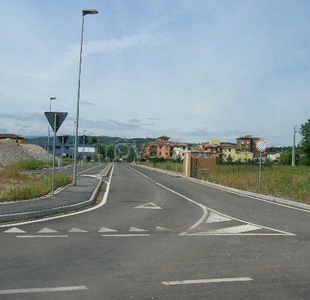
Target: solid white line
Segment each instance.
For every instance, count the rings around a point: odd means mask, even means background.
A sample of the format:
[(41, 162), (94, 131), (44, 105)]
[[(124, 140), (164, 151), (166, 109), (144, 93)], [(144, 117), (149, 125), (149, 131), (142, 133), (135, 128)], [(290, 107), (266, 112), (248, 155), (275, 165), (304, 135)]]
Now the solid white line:
[(151, 235), (149, 234), (108, 234), (104, 235), (100, 235), (103, 237), (147, 237)]
[(85, 290), (89, 289), (85, 286), (71, 286), (67, 287), (57, 287), (51, 288), (53, 287), (43, 288), (38, 288), (20, 289), (16, 289), (0, 290), (0, 295), (11, 294), (31, 293), (52, 292), (59, 292), (72, 291)]
[(290, 234), (274, 233), (216, 233), (202, 232), (199, 232), (195, 233), (190, 233), (182, 236), (291, 236), (292, 234), (288, 235)]
[(109, 179), (110, 180), (106, 181), (107, 186), (102, 201), (97, 205), (81, 211), (70, 213), (68, 214), (45, 218), (36, 220), (21, 222), (11, 224), (1, 225), (0, 224), (0, 228), (22, 225), (25, 225), (35, 223), (48, 221), (56, 219), (64, 218), (76, 215), (85, 213), (91, 211), (92, 211), (101, 207), (106, 203), (110, 188), (110, 184), (112, 175), (114, 170), (114, 164), (112, 167), (112, 170), (110, 174)]
[(66, 235), (23, 235), (19, 236), (19, 235), (15, 237), (20, 238), (67, 238), (70, 236)]
[(204, 222), (204, 221), (207, 217), (208, 213), (207, 207), (185, 196), (165, 186), (161, 184), (156, 182), (156, 184), (169, 191), (191, 202), (197, 205), (202, 208), (203, 212), (203, 214), (201, 218), (193, 225), (186, 231), (179, 234), (181, 235), (185, 235), (190, 231), (194, 229), (200, 225), (200, 224)]
[(240, 277), (238, 278), (228, 278), (210, 279), (204, 279), (192, 280), (174, 281), (165, 281), (161, 283), (168, 286), (171, 285), (177, 285), (196, 284), (217, 283), (228, 282), (237, 282), (252, 281), (252, 278), (248, 277)]

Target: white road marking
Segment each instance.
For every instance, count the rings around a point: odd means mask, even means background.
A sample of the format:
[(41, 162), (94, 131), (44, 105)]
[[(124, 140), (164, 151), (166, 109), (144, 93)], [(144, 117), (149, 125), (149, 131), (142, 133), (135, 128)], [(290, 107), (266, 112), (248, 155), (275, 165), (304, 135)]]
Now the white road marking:
[(212, 223), (221, 222), (230, 221), (233, 219), (214, 213), (215, 212), (210, 212), (210, 214), (208, 218), (207, 219), (206, 223)]
[(58, 233), (58, 231), (48, 228), (47, 229), (46, 227), (38, 231), (38, 233)]
[(151, 235), (149, 234), (108, 234), (104, 235), (100, 235), (103, 237), (148, 237)]
[(208, 213), (207, 207), (185, 196), (163, 185), (159, 183), (155, 182), (156, 184), (169, 191), (197, 205), (202, 208), (203, 212), (203, 214), (201, 218), (186, 231), (180, 234), (180, 235), (184, 235), (188, 233), (189, 231), (194, 229), (200, 225), (200, 224), (204, 222), (204, 221), (207, 217)]
[(156, 226), (156, 232), (167, 232), (172, 230), (162, 227)]
[(15, 237), (20, 238), (67, 238), (70, 236), (66, 235), (25, 235), (19, 236), (19, 235)]
[(82, 233), (89, 232), (78, 228), (73, 228), (71, 229), (67, 232), (74, 233)]
[(130, 227), (129, 230), (129, 232), (147, 232), (147, 230), (138, 228), (136, 227)]
[(151, 209), (162, 209), (162, 208), (152, 202), (145, 204), (135, 207), (136, 208)]
[(61, 292), (72, 291), (85, 290), (89, 289), (85, 286), (69, 286), (67, 287), (57, 287), (39, 288), (19, 289), (12, 289), (4, 290), (0, 290), (0, 295), (13, 294), (18, 294), (33, 293), (52, 292)]
[(12, 227), (14, 228), (9, 229), (3, 232), (6, 233), (25, 233), (27, 232), (16, 227)]
[(215, 230), (210, 230), (205, 233), (216, 234), (238, 234), (251, 231), (263, 229), (260, 227), (249, 224), (244, 224), (246, 225), (241, 225), (230, 227), (217, 229)]
[(228, 282), (237, 282), (252, 281), (253, 279), (249, 277), (238, 277), (236, 278), (228, 278), (210, 279), (202, 279), (192, 280), (174, 281), (165, 281), (161, 283), (168, 286), (173, 285), (177, 285), (196, 284), (217, 283)]
[(101, 233), (106, 232), (117, 232), (117, 230), (112, 229), (104, 227), (103, 227), (97, 232)]

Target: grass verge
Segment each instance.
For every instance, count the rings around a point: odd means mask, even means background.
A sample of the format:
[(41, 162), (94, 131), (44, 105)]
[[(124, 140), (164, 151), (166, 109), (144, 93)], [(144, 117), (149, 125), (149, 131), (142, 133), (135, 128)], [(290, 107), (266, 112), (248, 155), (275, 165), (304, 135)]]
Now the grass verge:
[[(9, 165), (4, 168), (0, 170), (0, 202), (14, 201), (19, 200), (23, 200), (35, 198), (48, 194), (52, 189), (52, 180), (50, 171), (44, 175), (33, 175), (24, 173), (24, 171), (42, 169), (50, 165), (40, 161), (21, 161), (16, 163)], [(61, 173), (56, 173), (55, 178), (55, 189), (59, 187), (64, 186), (72, 182), (72, 178), (71, 177)]]
[[(271, 196), (286, 199), (297, 201), (303, 203), (310, 204), (310, 168), (306, 166), (295, 166), (297, 167), (275, 165), (267, 166), (263, 166), (261, 177), (261, 188), (259, 189), (259, 165), (217, 165), (217, 170), (215, 173), (203, 176), (203, 180), (242, 190)], [(168, 170), (176, 170), (176, 167), (173, 162), (163, 162), (155, 164), (155, 167)], [(177, 167), (180, 173), (183, 169), (180, 163)], [(148, 163), (140, 163), (144, 165), (154, 166), (154, 164)]]

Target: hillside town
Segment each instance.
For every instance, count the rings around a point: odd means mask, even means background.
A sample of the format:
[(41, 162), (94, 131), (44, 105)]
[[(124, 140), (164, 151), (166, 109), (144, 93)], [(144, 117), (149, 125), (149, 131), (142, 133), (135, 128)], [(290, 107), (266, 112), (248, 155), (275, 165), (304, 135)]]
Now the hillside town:
[[(190, 152), (201, 153), (211, 157), (215, 157), (217, 162), (239, 162), (243, 163), (255, 160), (259, 157), (260, 153), (256, 147), (256, 142), (262, 138), (249, 135), (236, 138), (236, 143), (229, 142), (225, 142), (218, 140), (211, 140), (197, 144), (189, 144), (185, 142), (171, 141), (169, 137), (164, 135), (157, 138), (139, 145), (134, 141), (128, 141), (119, 139), (110, 143), (110, 147), (114, 147), (112, 152), (116, 152), (126, 160), (126, 151), (122, 151), (121, 146), (128, 148), (131, 147), (134, 149), (134, 159), (149, 160), (156, 158), (159, 159), (174, 159), (183, 160), (185, 153)], [(117, 155), (106, 155), (97, 144), (101, 144), (100, 138), (95, 138), (96, 143), (92, 143), (90, 138), (81, 136), (79, 141), (78, 156), (84, 155), (89, 160), (100, 153), (105, 155), (103, 158), (110, 157), (112, 160)], [(0, 134), (0, 142), (9, 139), (20, 145), (30, 144), (34, 143), (38, 146), (40, 146), (52, 154), (52, 142), (48, 147), (46, 137), (39, 142), (31, 140), (15, 134)], [(61, 156), (72, 157), (74, 144), (73, 137), (69, 138), (58, 137), (56, 145), (56, 155)], [(264, 154), (264, 159), (274, 163), (279, 162), (280, 156), (280, 152), (272, 153), (269, 152)]]

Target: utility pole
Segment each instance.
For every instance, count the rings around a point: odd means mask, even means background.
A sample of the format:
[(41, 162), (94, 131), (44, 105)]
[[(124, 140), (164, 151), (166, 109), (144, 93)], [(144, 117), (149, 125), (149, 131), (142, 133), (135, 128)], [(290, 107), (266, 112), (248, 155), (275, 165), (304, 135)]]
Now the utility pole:
[(297, 127), (298, 126), (294, 125), (293, 132), (293, 140), (292, 155), (292, 166), (295, 166), (296, 165), (295, 152), (295, 139), (297, 131)]

